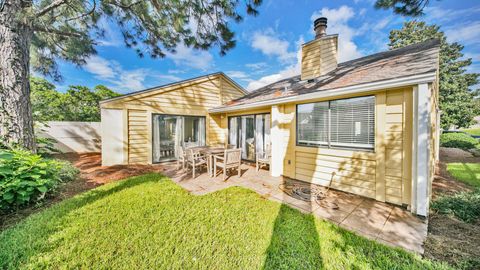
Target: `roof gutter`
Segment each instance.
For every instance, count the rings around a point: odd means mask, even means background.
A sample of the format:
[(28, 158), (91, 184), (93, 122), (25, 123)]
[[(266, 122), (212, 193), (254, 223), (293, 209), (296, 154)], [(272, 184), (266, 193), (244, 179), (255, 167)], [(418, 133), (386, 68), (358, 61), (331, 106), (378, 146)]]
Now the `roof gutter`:
[(213, 108), (208, 111), (211, 113), (219, 113), (236, 111), (266, 106), (295, 102), (300, 102), (315, 99), (333, 97), (341, 95), (352, 94), (367, 92), (378, 90), (383, 90), (387, 88), (395, 88), (423, 83), (429, 83), (435, 81), (436, 77), (436, 72), (432, 72), (423, 74), (381, 81), (350, 86), (319, 91), (301, 95), (294, 96), (290, 96), (267, 100), (237, 105), (228, 106)]

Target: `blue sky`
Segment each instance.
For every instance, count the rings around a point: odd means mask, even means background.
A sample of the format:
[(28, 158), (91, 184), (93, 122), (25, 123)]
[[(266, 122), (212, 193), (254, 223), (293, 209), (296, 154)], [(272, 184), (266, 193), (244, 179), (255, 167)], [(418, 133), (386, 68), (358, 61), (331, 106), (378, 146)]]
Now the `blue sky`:
[[(139, 58), (134, 51), (125, 47), (120, 34), (113, 25), (106, 24), (106, 36), (97, 47), (98, 55), (89, 58), (85, 67), (78, 68), (68, 63), (60, 63), (60, 70), (64, 78), (63, 83), (56, 83), (58, 90), (63, 91), (70, 85), (84, 85), (92, 87), (98, 84), (103, 84), (121, 93), (126, 93), (219, 71), (223, 71), (248, 90), (252, 90), (283, 78), (299, 74), (298, 53), (301, 44), (313, 39), (313, 20), (320, 16), (326, 16), (328, 20), (327, 34), (339, 34), (339, 62), (345, 61), (388, 49), (388, 34), (390, 30), (401, 28), (402, 23), (409, 19), (394, 14), (390, 11), (377, 10), (373, 8), (374, 0), (337, 1), (299, 0), (294, 1), (264, 0), (259, 17), (247, 17), (239, 24), (231, 24), (236, 34), (237, 46), (225, 55), (220, 57), (218, 47), (207, 51), (198, 51), (180, 46), (175, 54), (169, 54), (164, 59)], [(469, 71), (480, 72), (480, 0), (461, 1), (444, 0), (431, 2), (422, 20), (440, 25), (450, 41), (458, 41), (465, 46), (464, 52), (467, 57), (473, 58), (474, 63)]]

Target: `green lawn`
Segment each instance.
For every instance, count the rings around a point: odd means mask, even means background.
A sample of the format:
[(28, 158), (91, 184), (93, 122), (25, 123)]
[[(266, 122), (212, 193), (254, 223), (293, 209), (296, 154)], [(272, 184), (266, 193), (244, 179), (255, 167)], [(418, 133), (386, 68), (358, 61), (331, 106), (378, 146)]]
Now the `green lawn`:
[(479, 135), (480, 137), (480, 129), (465, 129), (461, 131), (464, 131), (472, 135)]
[(447, 171), (454, 177), (458, 180), (474, 187), (479, 187), (480, 189), (480, 164), (476, 163), (451, 163), (447, 164)]
[(31, 216), (16, 226), (0, 233), (0, 269), (45, 269), (99, 268), (128, 269), (335, 269), (446, 269), (446, 265), (430, 262), (410, 253), (381, 245), (344, 230), (332, 224), (301, 213), (289, 207), (264, 199), (252, 191), (236, 187), (203, 196), (192, 196), (165, 177), (154, 173), (103, 186), (58, 204), (40, 213)]

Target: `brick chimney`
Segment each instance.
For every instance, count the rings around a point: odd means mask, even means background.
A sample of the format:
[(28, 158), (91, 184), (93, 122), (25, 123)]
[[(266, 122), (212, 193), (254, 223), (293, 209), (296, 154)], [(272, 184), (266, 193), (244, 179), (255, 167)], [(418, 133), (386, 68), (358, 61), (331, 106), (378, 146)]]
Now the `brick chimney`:
[(302, 45), (301, 80), (311, 80), (323, 75), (337, 68), (338, 61), (338, 57), (337, 53), (338, 49), (338, 35), (326, 35), (327, 23), (327, 18), (321, 17), (314, 20), (315, 39)]

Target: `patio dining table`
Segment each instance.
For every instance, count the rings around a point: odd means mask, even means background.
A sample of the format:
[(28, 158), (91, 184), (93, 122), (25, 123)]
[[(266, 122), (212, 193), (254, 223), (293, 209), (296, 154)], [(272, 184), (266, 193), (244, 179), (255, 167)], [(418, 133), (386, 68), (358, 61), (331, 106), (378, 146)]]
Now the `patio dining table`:
[(214, 173), (215, 169), (214, 167), (213, 160), (214, 156), (219, 155), (223, 155), (223, 154), (226, 149), (227, 148), (221, 147), (205, 147), (199, 150), (199, 151), (207, 157), (207, 164), (209, 177), (214, 177)]

